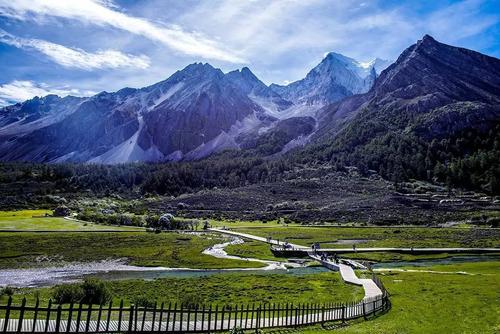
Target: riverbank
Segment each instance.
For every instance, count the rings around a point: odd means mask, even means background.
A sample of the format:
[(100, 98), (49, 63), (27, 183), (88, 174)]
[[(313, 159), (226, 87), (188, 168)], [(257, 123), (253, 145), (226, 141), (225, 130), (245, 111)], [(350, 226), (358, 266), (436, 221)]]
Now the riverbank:
[(205, 269), (246, 268), (265, 267), (266, 265), (262, 263), (232, 259), (217, 258), (201, 253), (206, 249), (219, 243), (224, 242), (228, 239), (215, 234), (177, 233), (178, 232), (164, 233), (130, 232), (106, 233), (93, 232), (83, 233), (69, 232), (67, 233), (24, 233), (20, 234), (12, 233), (0, 233), (0, 269), (30, 268), (53, 267), (66, 263), (80, 263), (97, 262), (120, 259), (124, 259), (127, 264), (136, 266)]
[(241, 267), (218, 269), (200, 268), (164, 267), (159, 266), (153, 267), (134, 266), (128, 264), (126, 259), (105, 260), (97, 262), (63, 262), (57, 263), (52, 266), (43, 267), (0, 269), (0, 287), (37, 287), (52, 286), (64, 283), (70, 283), (80, 281), (85, 278), (91, 276), (108, 280), (124, 280), (134, 278), (149, 280), (167, 277), (190, 277), (215, 274), (225, 272), (257, 272), (261, 271), (286, 272), (291, 268), (296, 269), (295, 274), (304, 274), (306, 267), (300, 264), (283, 261), (271, 261), (254, 258), (243, 258), (226, 254), (225, 248), (231, 245), (244, 244), (243, 240), (239, 238), (229, 238), (231, 240), (212, 245), (202, 251), (203, 255), (211, 256), (217, 259), (243, 261), (255, 266), (240, 268)]

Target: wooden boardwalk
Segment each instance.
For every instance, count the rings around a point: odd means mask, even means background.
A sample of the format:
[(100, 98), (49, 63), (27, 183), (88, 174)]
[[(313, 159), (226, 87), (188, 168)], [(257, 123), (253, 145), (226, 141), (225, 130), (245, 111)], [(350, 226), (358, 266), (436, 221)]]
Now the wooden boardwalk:
[[(361, 279), (357, 277), (352, 267), (349, 265), (341, 263), (335, 263), (331, 261), (321, 259), (321, 257), (312, 252), (310, 247), (289, 243), (287, 244), (296, 251), (298, 250), (308, 254), (313, 259), (319, 262), (324, 266), (335, 271), (339, 271), (344, 282), (364, 287), (365, 296), (364, 299), (369, 299), (382, 295), (382, 291), (372, 279)], [(266, 238), (250, 234), (221, 229), (208, 229), (214, 232), (222, 233), (228, 235), (249, 239), (251, 240), (264, 242), (276, 246), (283, 246), (283, 242), (278, 241), (270, 238)], [(322, 253), (325, 250), (321, 249)]]
[[(261, 237), (246, 233), (238, 232), (229, 230), (214, 228), (209, 228), (208, 231), (210, 231), (228, 235), (242, 238), (257, 241), (264, 242), (276, 246), (283, 246), (284, 241), (275, 240), (275, 239)], [(287, 244), (295, 249), (299, 249), (307, 252), (312, 248), (296, 244), (289, 243)]]
[(319, 262), (324, 266), (332, 270), (339, 271), (344, 282), (356, 285), (363, 286), (365, 295), (364, 300), (375, 298), (379, 296), (382, 296), (383, 292), (377, 284), (373, 280), (369, 278), (363, 279), (358, 278), (353, 268), (347, 264), (339, 263), (335, 263), (331, 261), (327, 260), (322, 260), (321, 257), (310, 253), (310, 257)]
[[(322, 248), (317, 251), (329, 253), (336, 253), (340, 254), (362, 252), (384, 252), (407, 253), (423, 254), (444, 253), (500, 253), (500, 248), (473, 248), (459, 247), (437, 248), (436, 247), (428, 248), (400, 247), (386, 247), (354, 248)], [(284, 242), (276, 240), (234, 231), (215, 228), (211, 228), (207, 230), (224, 234), (267, 243), (274, 246), (283, 246)], [(300, 252), (307, 253), (311, 251), (311, 247), (290, 243), (287, 244), (291, 247), (288, 249), (279, 250), (285, 254), (288, 252)]]

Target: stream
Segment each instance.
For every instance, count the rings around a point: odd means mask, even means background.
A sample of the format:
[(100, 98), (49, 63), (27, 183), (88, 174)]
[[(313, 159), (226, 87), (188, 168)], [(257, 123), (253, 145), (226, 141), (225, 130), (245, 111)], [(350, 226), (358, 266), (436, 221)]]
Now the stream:
[(34, 287), (51, 286), (63, 283), (77, 282), (88, 276), (96, 277), (106, 280), (115, 280), (138, 279), (152, 280), (157, 278), (170, 277), (182, 278), (203, 276), (221, 273), (239, 272), (264, 274), (277, 272), (295, 275), (299, 275), (327, 271), (321, 267), (305, 267), (295, 263), (271, 261), (252, 258), (244, 258), (236, 256), (228, 255), (224, 248), (230, 245), (244, 243), (242, 239), (233, 237), (230, 241), (218, 244), (204, 250), (203, 254), (221, 258), (265, 263), (266, 267), (246, 268), (214, 269), (203, 269), (156, 267), (145, 267), (128, 265), (124, 259), (100, 261), (98, 262), (87, 262), (69, 263), (56, 266), (22, 269), (0, 269), (0, 286), (25, 287)]
[[(311, 267), (289, 262), (281, 262), (250, 258), (244, 258), (227, 254), (225, 250), (226, 246), (244, 243), (241, 238), (231, 238), (230, 241), (214, 245), (204, 250), (203, 253), (217, 258), (249, 261), (267, 264), (263, 267), (251, 268), (205, 269), (154, 267), (145, 267), (128, 265), (125, 259), (108, 260), (97, 262), (84, 262), (70, 263), (45, 267), (22, 269), (0, 269), (0, 287), (6, 286), (19, 287), (38, 287), (51, 286), (63, 283), (77, 282), (88, 276), (96, 277), (105, 280), (117, 280), (138, 279), (151, 280), (159, 278), (184, 278), (204, 276), (223, 273), (238, 273), (258, 274), (262, 275), (278, 273), (292, 275), (302, 275), (327, 272), (325, 267)], [(405, 261), (378, 263), (373, 265), (373, 269), (381, 271), (393, 268), (410, 267), (426, 267), (439, 264), (447, 264), (499, 260), (500, 256), (484, 255), (456, 255), (447, 258), (411, 261)]]

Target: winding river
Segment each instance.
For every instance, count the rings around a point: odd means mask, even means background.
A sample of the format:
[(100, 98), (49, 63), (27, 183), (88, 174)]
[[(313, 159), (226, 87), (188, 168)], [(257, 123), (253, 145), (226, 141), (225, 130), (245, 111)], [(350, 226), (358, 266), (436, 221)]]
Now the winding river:
[[(88, 276), (97, 277), (106, 280), (142, 279), (149, 280), (172, 277), (179, 278), (197, 277), (223, 273), (241, 272), (264, 275), (276, 273), (294, 275), (302, 275), (329, 271), (323, 267), (310, 267), (288, 262), (281, 262), (250, 258), (244, 258), (228, 254), (225, 250), (226, 246), (244, 243), (241, 238), (234, 237), (227, 242), (216, 244), (204, 250), (203, 253), (217, 258), (248, 261), (267, 264), (263, 267), (248, 268), (214, 269), (203, 269), (156, 267), (145, 267), (128, 265), (125, 259), (109, 260), (97, 262), (82, 262), (62, 264), (56, 266), (22, 269), (0, 269), (0, 286), (25, 287), (34, 287), (51, 286), (63, 283), (77, 282)], [(376, 271), (397, 270), (408, 270), (400, 267), (425, 267), (440, 264), (446, 264), (498, 260), (498, 256), (478, 255), (470, 256), (458, 255), (446, 258), (425, 260), (378, 263), (373, 266)]]
[(63, 264), (56, 266), (22, 269), (6, 269), (0, 270), (0, 286), (27, 287), (33, 287), (48, 286), (79, 281), (88, 276), (98, 277), (107, 280), (144, 279), (153, 279), (165, 277), (194, 277), (226, 272), (276, 273), (302, 274), (325, 271), (321, 268), (309, 268), (293, 263), (272, 261), (228, 255), (224, 248), (229, 245), (244, 243), (242, 239), (233, 237), (230, 241), (214, 245), (202, 252), (204, 254), (220, 258), (248, 261), (259, 263), (265, 263), (266, 267), (246, 268), (214, 269), (203, 269), (156, 267), (145, 267), (128, 265), (124, 259), (93, 262), (83, 262)]

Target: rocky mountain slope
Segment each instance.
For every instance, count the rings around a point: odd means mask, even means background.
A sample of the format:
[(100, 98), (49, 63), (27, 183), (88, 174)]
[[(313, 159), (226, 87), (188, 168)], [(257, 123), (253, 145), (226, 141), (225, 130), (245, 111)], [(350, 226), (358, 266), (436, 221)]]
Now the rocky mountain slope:
[(440, 43), (427, 35), (403, 52), (396, 62), (383, 71), (373, 87), (368, 93), (351, 97), (325, 108), (322, 112), (315, 138), (315, 144), (308, 149), (304, 156), (313, 155), (322, 160), (326, 160), (345, 165), (355, 165), (365, 170), (372, 169), (393, 180), (399, 180), (407, 178), (436, 179), (463, 185), (480, 185), (490, 190), (500, 185), (497, 177), (500, 170), (499, 156), (500, 150), (500, 60), (469, 50)]
[[(317, 101), (303, 110), (303, 104), (288, 94), (284, 97), (263, 83), (246, 67), (225, 74), (208, 64), (194, 63), (175, 73), (167, 79), (151, 86), (140, 89), (125, 88), (115, 93), (103, 92), (89, 98), (46, 96), (0, 109), (0, 160), (7, 161), (120, 163), (138, 161), (171, 161), (199, 159), (226, 149), (252, 149), (267, 138), (274, 138), (272, 145), (261, 152), (283, 153), (291, 148), (305, 143), (315, 128), (315, 111), (334, 97), (349, 95), (360, 89), (365, 89), (373, 83), (375, 72), (370, 70), (376, 63), (366, 65), (362, 70), (354, 60), (338, 55), (334, 57), (354, 64), (349, 67), (335, 66), (325, 60), (317, 67), (322, 69), (321, 80), (328, 82), (337, 80), (339, 84), (328, 89), (320, 88), (315, 94)], [(363, 71), (370, 80), (363, 83), (363, 88), (353, 88), (358, 82)]]
[(349, 96), (367, 92), (373, 85), (378, 74), (391, 63), (377, 58), (371, 62), (363, 63), (337, 53), (331, 52), (322, 61), (322, 62), (310, 71), (305, 78), (283, 86), (273, 84), (269, 87), (286, 99), (292, 102), (303, 110), (310, 110), (314, 111), (321, 107), (343, 99)]
[(220, 70), (202, 63), (190, 65), (163, 81), (151, 86), (140, 89), (125, 88), (115, 93), (104, 92), (90, 98), (83, 99), (68, 97), (63, 99), (53, 96), (38, 98), (13, 106), (2, 109), (0, 136), (0, 160), (23, 160), (43, 162), (82, 161), (113, 163), (136, 161), (153, 161), (178, 160), (190, 155), (195, 159), (228, 147), (237, 147), (236, 136), (268, 125), (276, 120), (248, 96), (271, 99), (279, 106), (287, 103), (254, 77), (248, 69), (226, 75)]

